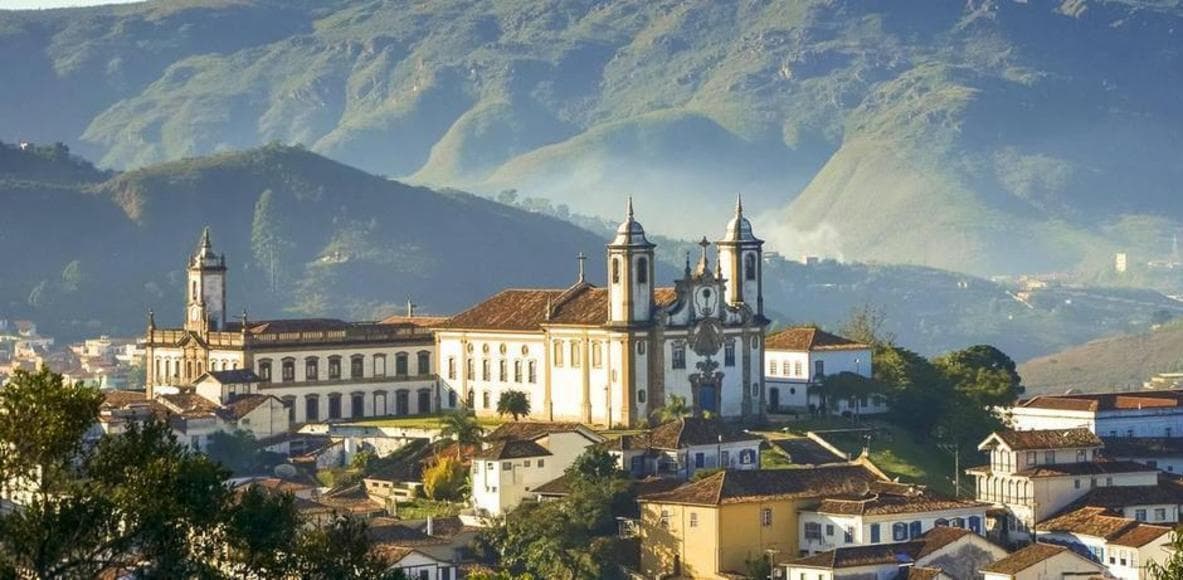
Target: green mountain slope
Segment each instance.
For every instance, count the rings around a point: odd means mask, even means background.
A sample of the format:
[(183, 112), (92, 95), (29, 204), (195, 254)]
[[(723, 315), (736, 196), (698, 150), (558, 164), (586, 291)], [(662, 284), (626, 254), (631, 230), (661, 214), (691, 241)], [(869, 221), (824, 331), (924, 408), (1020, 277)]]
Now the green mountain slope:
[[(713, 0), (439, 0), (405, 3), (360, 0), (190, 0), (46, 12), (0, 12), (0, 67), (7, 90), (0, 92), (0, 135), (48, 142), (61, 139), (108, 167), (125, 168), (279, 141), (303, 146), (373, 173), (492, 194), (510, 188), (594, 215), (616, 210), (629, 192), (663, 212), (647, 221), (651, 230), (682, 236), (698, 234), (693, 225), (725, 212), (734, 191), (748, 192), (751, 211), (766, 210), (760, 231), (781, 251), (931, 265), (979, 274), (1105, 267), (1117, 249), (1152, 260), (1183, 217), (1176, 193), (1183, 171), (1177, 160), (1183, 129), (1176, 98), (1183, 88), (1183, 8), (1178, 0), (980, 0), (934, 3), (926, 0), (717, 2)], [(1124, 232), (1119, 225), (1153, 218), (1161, 220), (1153, 232)]]
[(1155, 374), (1183, 371), (1183, 323), (1175, 322), (1145, 332), (1097, 340), (1034, 359), (1022, 365), (1019, 370), (1031, 392), (1047, 393), (1062, 392), (1068, 389), (1087, 391), (1138, 388)]
[[(294, 147), (269, 146), (258, 149), (166, 163), (109, 177), (97, 172), (91, 181), (61, 185), (50, 180), (0, 179), (0, 245), (4, 250), (10, 275), (0, 277), (0, 314), (41, 320), (46, 331), (72, 337), (85, 332), (128, 333), (137, 331), (147, 308), (154, 307), (163, 324), (181, 317), (185, 262), (203, 225), (211, 225), (217, 250), (228, 255), (230, 302), (234, 308), (247, 307), (254, 319), (280, 315), (327, 315), (367, 319), (402, 311), (405, 300), (412, 299), (424, 312), (451, 313), (507, 285), (567, 285), (576, 279), (576, 254), (600, 255), (604, 240), (558, 219), (514, 209), (466, 193), (433, 191), (379, 178)], [(603, 265), (596, 259), (589, 264), (589, 276), (602, 279)], [(75, 171), (75, 165), (63, 162), (63, 171)], [(34, 154), (4, 149), (29, 158)]]

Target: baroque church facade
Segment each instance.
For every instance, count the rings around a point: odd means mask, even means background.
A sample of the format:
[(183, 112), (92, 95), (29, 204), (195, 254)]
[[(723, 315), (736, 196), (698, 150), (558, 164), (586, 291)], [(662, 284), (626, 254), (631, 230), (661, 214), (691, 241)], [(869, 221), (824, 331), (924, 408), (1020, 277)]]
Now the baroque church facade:
[(683, 276), (668, 288), (655, 284), (655, 248), (634, 215), (631, 199), (627, 214), (607, 248), (608, 282), (602, 289), (585, 281), (582, 270), (575, 284), (565, 289), (507, 289), (435, 327), (439, 381), (479, 414), (495, 414), (500, 393), (510, 390), (525, 391), (531, 403), (531, 414), (535, 419), (577, 421), (589, 424), (633, 426), (645, 423), (653, 410), (670, 402), (673, 396), (682, 397), (693, 410), (728, 417), (753, 417), (764, 413), (764, 337), (768, 322), (763, 313), (762, 241), (756, 237), (739, 201), (721, 239), (715, 242), (716, 256), (713, 268), (705, 237), (695, 266), (687, 255)]
[(656, 285), (655, 248), (634, 216), (631, 199), (626, 216), (606, 250), (608, 279), (605, 287), (596, 287), (584, 279), (581, 255), (579, 279), (570, 287), (553, 289), (507, 289), (452, 317), (395, 316), (376, 322), (352, 322), (323, 318), (250, 321), (244, 311), (237, 321), (227, 320), (225, 256), (215, 253), (207, 228), (188, 264), (184, 324), (176, 328), (159, 328), (151, 311), (144, 341), (147, 397), (190, 390), (208, 371), (251, 370), (259, 393), (274, 395), (286, 404), (292, 424), (382, 416), (423, 414), (467, 406), (480, 415), (493, 415), (500, 395), (510, 389), (527, 393), (535, 420), (572, 421), (609, 426), (639, 426), (676, 395), (696, 412), (739, 418), (759, 416), (766, 408), (764, 378), (764, 337), (768, 322), (763, 313), (762, 241), (755, 236), (739, 200), (711, 259), (711, 243), (702, 239), (700, 256), (693, 266), (688, 254), (682, 277), (669, 286)]
[(432, 413), (452, 401), (441, 393), (434, 372), (434, 341), (430, 326), (442, 319), (398, 315), (379, 322), (352, 322), (323, 318), (250, 321), (244, 312), (238, 321), (227, 321), (225, 257), (214, 252), (208, 227), (187, 265), (186, 302), (183, 327), (159, 328), (151, 311), (144, 340), (147, 397), (188, 390), (208, 372), (243, 369), (251, 371), (259, 393), (273, 395), (285, 402), (292, 424), (376, 416)]

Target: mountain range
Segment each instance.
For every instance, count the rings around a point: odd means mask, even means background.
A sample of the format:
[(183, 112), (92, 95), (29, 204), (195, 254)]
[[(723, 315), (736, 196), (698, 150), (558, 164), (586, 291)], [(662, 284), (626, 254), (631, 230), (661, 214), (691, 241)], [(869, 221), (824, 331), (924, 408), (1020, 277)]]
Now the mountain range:
[(1183, 86), (1183, 7), (1178, 0), (735, 0), (439, 0), (412, 2), (365, 0), (180, 0), (129, 5), (31, 12), (0, 11), (0, 139), (66, 143), (107, 169), (124, 170), (279, 141), (315, 152), (381, 176), (492, 195), (511, 190), (594, 216), (614, 216), (630, 192), (654, 209), (647, 224), (652, 231), (685, 238), (729, 210), (734, 192), (742, 192), (772, 250), (855, 260), (917, 264), (976, 274), (1105, 269), (1119, 250), (1141, 261), (1166, 254), (1183, 213), (1177, 199), (1183, 126), (1177, 100)]

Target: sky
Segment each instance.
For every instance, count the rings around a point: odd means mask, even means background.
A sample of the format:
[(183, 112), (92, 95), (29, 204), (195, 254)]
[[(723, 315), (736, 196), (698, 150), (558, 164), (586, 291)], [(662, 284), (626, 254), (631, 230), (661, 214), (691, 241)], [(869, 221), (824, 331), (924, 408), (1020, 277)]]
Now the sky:
[(0, 0), (0, 9), (32, 9), (55, 8), (109, 4), (125, 3), (143, 0)]

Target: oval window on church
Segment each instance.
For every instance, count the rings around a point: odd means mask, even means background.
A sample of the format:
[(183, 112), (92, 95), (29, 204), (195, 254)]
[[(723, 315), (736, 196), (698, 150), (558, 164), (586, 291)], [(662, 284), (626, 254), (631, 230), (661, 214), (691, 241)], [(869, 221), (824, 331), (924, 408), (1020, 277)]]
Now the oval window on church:
[(506, 354), (508, 349), (506, 344), (502, 343), (499, 347), (499, 351), (502, 355)]
[(486, 354), (489, 353), (490, 348), (488, 343), (484, 343), (482, 346), (482, 352)]
[(643, 341), (638, 341), (637, 344), (637, 353), (641, 355), (645, 355), (646, 349), (645, 342)]
[(526, 344), (521, 347), (521, 354), (524, 355), (528, 355), (529, 353), (529, 348)]
[(643, 388), (637, 391), (637, 397), (638, 403), (644, 404), (646, 401), (646, 392)]
[(468, 343), (466, 347), (467, 352), (472, 353), (474, 350), (474, 344), (472, 343)]
[(754, 350), (758, 349), (760, 343), (760, 339), (757, 335), (757, 337), (753, 337), (752, 342), (752, 349)]

